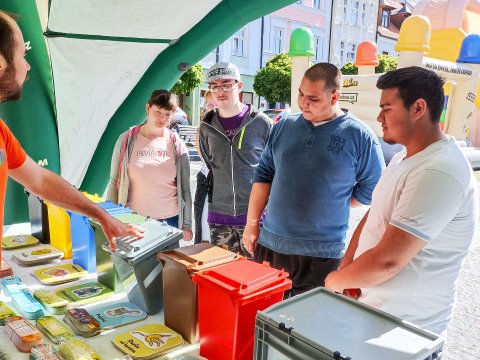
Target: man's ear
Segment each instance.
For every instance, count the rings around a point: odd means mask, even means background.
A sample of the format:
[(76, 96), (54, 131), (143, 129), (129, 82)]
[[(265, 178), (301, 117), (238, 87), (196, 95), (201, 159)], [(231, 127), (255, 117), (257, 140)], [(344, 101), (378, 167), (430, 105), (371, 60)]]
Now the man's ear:
[(146, 107), (146, 111), (147, 115), (148, 115), (150, 107), (150, 106), (147, 102)]
[(334, 90), (331, 96), (331, 105), (335, 105), (338, 101), (340, 97), (340, 92), (338, 90)]
[(4, 70), (6, 69), (8, 65), (7, 66), (7, 62), (3, 55), (0, 54), (0, 72), (6, 71)]
[(420, 118), (424, 116), (427, 110), (427, 106), (426, 102), (423, 98), (419, 98), (412, 104), (411, 109), (413, 115), (415, 119), (416, 119)]

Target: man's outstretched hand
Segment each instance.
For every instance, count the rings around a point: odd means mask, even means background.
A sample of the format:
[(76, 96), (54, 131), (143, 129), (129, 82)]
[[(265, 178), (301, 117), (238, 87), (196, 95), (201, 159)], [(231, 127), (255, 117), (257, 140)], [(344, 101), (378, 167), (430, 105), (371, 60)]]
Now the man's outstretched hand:
[(98, 219), (101, 225), (109, 244), (111, 252), (116, 250), (116, 239), (120, 237), (129, 236), (135, 236), (141, 238), (143, 238), (145, 234), (145, 229), (139, 227), (131, 224), (126, 224), (111, 216), (107, 214), (102, 220)]

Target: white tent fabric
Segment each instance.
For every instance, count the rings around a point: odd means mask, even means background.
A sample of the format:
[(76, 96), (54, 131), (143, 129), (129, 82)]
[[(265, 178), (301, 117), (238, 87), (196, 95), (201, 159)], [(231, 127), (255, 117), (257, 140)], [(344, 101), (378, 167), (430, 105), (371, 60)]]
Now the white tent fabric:
[(53, 75), (55, 83), (56, 103), (58, 118), (57, 122), (59, 139), (61, 175), (77, 187), (81, 184), (99, 141), (109, 121), (119, 106), (125, 99), (159, 53), (166, 48), (168, 44), (154, 44), (128, 43), (58, 38), (48, 40), (51, 56)]
[(186, 0), (140, 0), (135, 1), (129, 0), (53, 0), (51, 4), (48, 27), (52, 31), (85, 34), (148, 38), (177, 39), (188, 31), (208, 13), (222, 1), (218, 0), (202, 0), (198, 1)]
[[(168, 43), (148, 43), (111, 40), (85, 39), (62, 37), (49, 37), (48, 41), (55, 87), (58, 131), (60, 151), (61, 175), (76, 186), (80, 186), (99, 141), (110, 119), (158, 55), (168, 47)], [(101, 36), (176, 40), (202, 20), (221, 0), (204, 0), (200, 1), (180, 0), (176, 1), (154, 0), (130, 1), (126, 0), (52, 0), (47, 29), (54, 32), (84, 35), (96, 35)]]

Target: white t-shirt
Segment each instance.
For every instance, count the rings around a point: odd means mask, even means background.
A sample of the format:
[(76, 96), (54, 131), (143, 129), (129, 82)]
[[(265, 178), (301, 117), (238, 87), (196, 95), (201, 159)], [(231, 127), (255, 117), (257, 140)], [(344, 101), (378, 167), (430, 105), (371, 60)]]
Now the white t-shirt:
[(400, 273), (384, 283), (368, 288), (362, 289), (361, 301), (438, 334), (443, 334), (452, 315), (459, 272), (472, 240), (478, 216), (478, 192), (477, 183), (467, 160), (453, 140), (447, 139), (434, 143), (422, 151), (406, 159), (404, 150), (394, 156), (375, 188), (369, 215), (361, 234), (355, 258), (378, 244), (390, 224), (412, 234), (425, 241), (425, 246)]

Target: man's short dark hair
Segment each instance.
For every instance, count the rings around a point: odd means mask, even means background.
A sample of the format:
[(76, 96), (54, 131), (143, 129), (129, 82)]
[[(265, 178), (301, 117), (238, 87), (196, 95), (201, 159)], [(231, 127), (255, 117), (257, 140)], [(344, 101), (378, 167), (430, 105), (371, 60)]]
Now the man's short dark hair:
[(336, 90), (340, 91), (342, 86), (342, 75), (338, 68), (334, 65), (329, 63), (317, 63), (311, 67), (305, 72), (304, 77), (309, 80), (313, 82), (322, 80), (325, 81), (325, 90), (329, 90), (333, 91)]
[(0, 10), (0, 54), (6, 59), (7, 65), (11, 65), (13, 61), (14, 51), (15, 45), (14, 32), (14, 28), (12, 27), (11, 20), (15, 21), (19, 18), (16, 15)]
[(379, 77), (377, 83), (377, 87), (382, 90), (385, 89), (397, 88), (405, 108), (409, 109), (412, 104), (420, 98), (424, 99), (429, 110), (432, 122), (439, 122), (443, 108), (445, 99), (443, 87), (445, 81), (434, 72), (418, 66), (413, 66), (390, 71)]
[(151, 95), (147, 103), (151, 106), (155, 105), (161, 108), (168, 110), (176, 110), (179, 104), (179, 99), (177, 95), (167, 90), (154, 90)]

